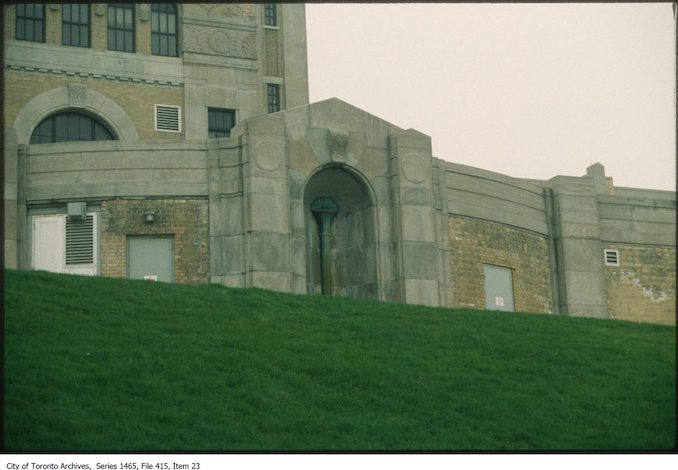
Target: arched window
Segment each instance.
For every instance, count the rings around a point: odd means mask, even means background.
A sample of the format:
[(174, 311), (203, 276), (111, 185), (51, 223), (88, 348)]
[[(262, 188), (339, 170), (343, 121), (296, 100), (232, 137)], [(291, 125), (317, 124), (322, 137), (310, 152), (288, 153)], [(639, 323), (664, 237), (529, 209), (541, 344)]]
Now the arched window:
[(177, 57), (177, 7), (173, 4), (153, 4), (151, 9), (152, 17), (152, 54), (156, 55)]
[(84, 141), (115, 140), (115, 138), (111, 131), (103, 124), (99, 121), (85, 114), (70, 111), (53, 115), (43, 120), (34, 130), (30, 140), (30, 144), (52, 143), (61, 142)]

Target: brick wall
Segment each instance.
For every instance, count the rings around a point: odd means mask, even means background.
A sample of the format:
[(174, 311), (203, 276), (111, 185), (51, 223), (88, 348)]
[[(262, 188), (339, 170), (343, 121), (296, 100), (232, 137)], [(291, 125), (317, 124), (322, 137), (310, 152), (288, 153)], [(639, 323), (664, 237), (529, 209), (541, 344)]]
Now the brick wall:
[(552, 296), (547, 238), (532, 232), (496, 223), (450, 215), (448, 222), (449, 238), (451, 250), (451, 270), (453, 285), (454, 307), (485, 308), (484, 263), (511, 268), (515, 310), (529, 312), (552, 312)]
[(160, 104), (178, 106), (182, 107), (182, 121), (184, 117), (184, 96), (183, 87), (144, 84), (144, 83), (121, 82), (116, 80), (86, 78), (55, 74), (49, 74), (36, 71), (30, 72), (5, 70), (5, 92), (4, 115), (5, 122), (8, 126), (12, 126), (20, 110), (33, 98), (44, 92), (71, 84), (82, 84), (93, 90), (104, 94), (124, 109), (134, 124), (141, 139), (164, 139), (179, 140), (183, 138), (184, 132), (184, 127), (182, 123), (182, 133), (159, 132), (154, 130), (154, 104)]
[[(46, 68), (54, 67), (50, 72), (5, 70), (4, 109), (4, 118), (6, 127), (11, 127), (15, 120), (18, 112), (33, 98), (46, 91), (72, 83), (80, 83), (109, 97), (127, 112), (142, 139), (166, 139), (179, 140), (184, 138), (183, 126), (181, 133), (159, 132), (154, 131), (154, 104), (162, 104), (182, 107), (182, 120), (184, 109), (184, 87), (177, 86), (136, 83), (118, 78), (108, 79), (103, 76), (106, 72), (102, 71), (102, 78), (83, 78), (73, 75), (66, 75), (60, 64), (45, 64)], [(93, 51), (107, 51), (107, 4), (91, 4), (91, 47), (82, 49), (82, 54), (89, 54)], [(151, 4), (138, 4), (136, 8), (136, 52), (129, 56), (152, 61), (154, 56), (150, 55), (151, 22), (140, 18), (142, 9), (149, 14)], [(44, 44), (61, 47), (61, 5), (54, 3), (45, 5), (45, 25), (46, 35)], [(16, 18), (16, 5), (3, 5), (5, 38), (11, 39), (15, 38)], [(27, 41), (25, 45), (40, 44)]]
[(620, 266), (605, 266), (608, 310), (611, 318), (642, 322), (676, 325), (676, 253), (674, 248), (650, 246), (617, 244), (606, 244), (605, 249), (619, 250)]
[[(208, 204), (207, 200), (193, 199), (150, 199), (146, 200), (117, 199), (102, 202), (100, 227), (101, 261), (101, 275), (113, 277), (127, 277), (127, 237), (149, 235), (174, 236), (174, 274), (176, 282), (190, 284), (205, 283), (209, 281), (209, 235)], [(144, 214), (147, 210), (155, 212), (155, 221), (151, 224), (144, 223)]]

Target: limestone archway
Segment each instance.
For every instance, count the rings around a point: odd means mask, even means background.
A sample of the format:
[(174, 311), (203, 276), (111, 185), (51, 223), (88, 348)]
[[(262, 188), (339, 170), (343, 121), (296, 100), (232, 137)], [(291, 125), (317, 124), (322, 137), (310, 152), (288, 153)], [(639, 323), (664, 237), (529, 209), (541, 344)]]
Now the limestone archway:
[(61, 111), (72, 109), (76, 111), (82, 111), (96, 117), (106, 123), (109, 128), (117, 135), (120, 140), (139, 140), (139, 134), (131, 119), (123, 108), (105, 95), (80, 84), (71, 84), (46, 91), (35, 97), (26, 104), (17, 115), (14, 124), (17, 136), (17, 144), (27, 144), (34, 129), (46, 116)]
[[(366, 181), (356, 172), (345, 166), (329, 166), (321, 169), (312, 175), (305, 186), (304, 197), (304, 208), (306, 231), (307, 288), (310, 293), (373, 299), (379, 299), (377, 272), (375, 208), (373, 195)], [(332, 209), (331, 217), (321, 217), (319, 211)]]

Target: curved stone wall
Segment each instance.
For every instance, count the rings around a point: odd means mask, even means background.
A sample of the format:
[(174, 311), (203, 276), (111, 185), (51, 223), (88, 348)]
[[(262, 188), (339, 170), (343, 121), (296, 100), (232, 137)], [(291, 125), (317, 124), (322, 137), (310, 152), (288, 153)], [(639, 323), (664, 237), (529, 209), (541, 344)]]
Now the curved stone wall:
[(29, 145), (25, 165), (25, 192), (27, 201), (106, 198), (122, 196), (207, 196), (207, 150), (204, 142), (179, 142), (175, 143), (104, 141)]

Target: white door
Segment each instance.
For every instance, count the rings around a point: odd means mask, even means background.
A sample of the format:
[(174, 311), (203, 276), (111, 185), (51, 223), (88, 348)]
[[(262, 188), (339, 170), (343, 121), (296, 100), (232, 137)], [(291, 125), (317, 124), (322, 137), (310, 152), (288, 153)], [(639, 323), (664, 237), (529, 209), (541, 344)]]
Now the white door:
[(65, 215), (50, 215), (48, 216), (33, 216), (32, 265), (33, 269), (38, 270), (44, 270), (54, 272), (63, 272), (64, 268), (65, 254)]

